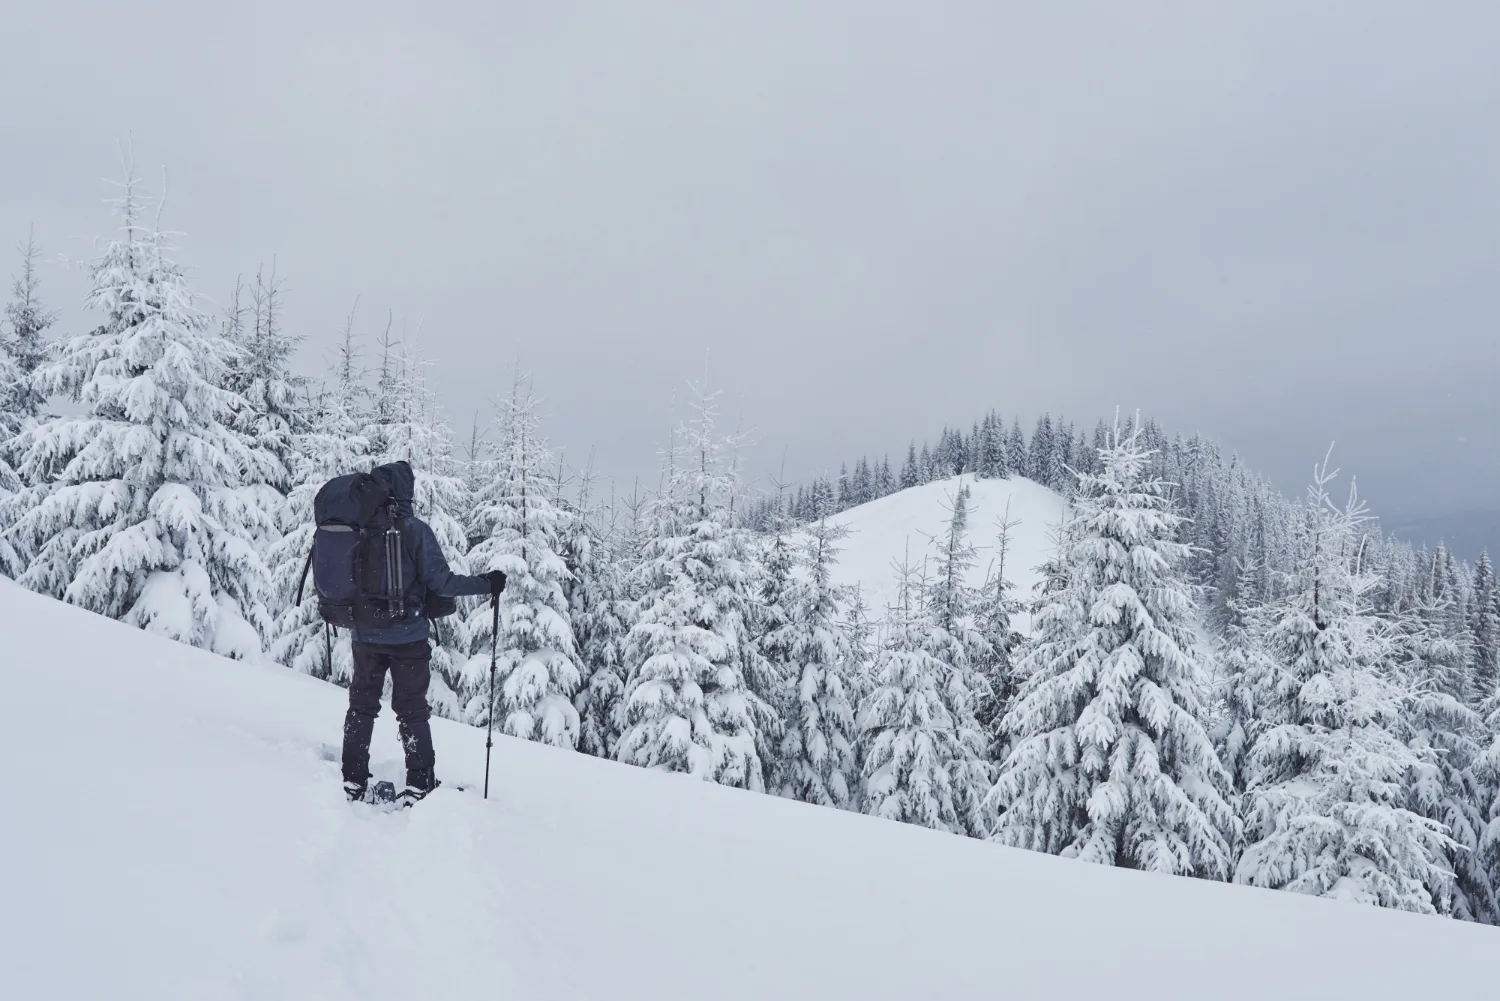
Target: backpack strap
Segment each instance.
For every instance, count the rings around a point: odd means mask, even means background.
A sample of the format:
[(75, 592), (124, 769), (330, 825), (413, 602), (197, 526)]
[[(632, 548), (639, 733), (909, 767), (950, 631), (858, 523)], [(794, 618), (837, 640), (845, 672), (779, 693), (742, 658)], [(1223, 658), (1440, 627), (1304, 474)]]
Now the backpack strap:
[(390, 523), (384, 534), (384, 548), (387, 591), (388, 611), (392, 618), (405, 617), (406, 613), (403, 586), (403, 563), (404, 535), (401, 524), (395, 516), (394, 505), (392, 505)]
[(306, 560), (299, 579), (299, 585), (297, 591), (296, 606), (300, 607), (302, 599), (305, 582), (311, 566), (314, 554), (315, 547), (310, 547)]

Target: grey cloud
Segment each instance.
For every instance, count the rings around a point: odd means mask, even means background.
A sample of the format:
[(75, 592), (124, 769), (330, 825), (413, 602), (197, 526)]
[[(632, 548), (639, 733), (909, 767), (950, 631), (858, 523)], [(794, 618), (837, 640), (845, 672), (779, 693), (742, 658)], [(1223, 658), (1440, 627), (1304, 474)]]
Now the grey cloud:
[[(597, 443), (604, 468), (620, 474), (649, 469), (673, 393), (706, 362), (761, 441), (756, 468), (769, 470), (785, 445), (799, 475), (862, 451), (887, 451), (993, 406), (1031, 418), (1045, 408), (1083, 419), (1138, 405), (1172, 428), (1209, 430), (1293, 492), (1332, 438), (1378, 511), (1403, 518), (1500, 506), (1500, 404), (1495, 400), (1500, 83), (1490, 47), (1500, 16), (1492, 4), (1083, 2), (1055, 4), (705, 3), (41, 4), (7, 6), (8, 59), (0, 65), (0, 236), (35, 222), (49, 249), (82, 252), (77, 236), (107, 230), (99, 178), (117, 173), (114, 143), (129, 130), (142, 163), (171, 166), (169, 213), (204, 292), (223, 297), (237, 272), (276, 256), (313, 367), (357, 294), (368, 333), (388, 309), (416, 324), (456, 424), (483, 406), (517, 356), (537, 374), (553, 437), (576, 455)], [(71, 307), (81, 293), (77, 273), (48, 274), (55, 299)]]

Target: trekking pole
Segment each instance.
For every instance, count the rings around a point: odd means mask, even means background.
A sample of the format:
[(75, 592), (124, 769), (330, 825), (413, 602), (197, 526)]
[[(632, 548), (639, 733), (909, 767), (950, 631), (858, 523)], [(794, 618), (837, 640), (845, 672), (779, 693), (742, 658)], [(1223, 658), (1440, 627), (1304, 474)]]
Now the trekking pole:
[(487, 799), (489, 782), (493, 724), (495, 681), (499, 622), (498, 595), (492, 595), (492, 650), (489, 677), (489, 709), (487, 715), (486, 759), (483, 798)]

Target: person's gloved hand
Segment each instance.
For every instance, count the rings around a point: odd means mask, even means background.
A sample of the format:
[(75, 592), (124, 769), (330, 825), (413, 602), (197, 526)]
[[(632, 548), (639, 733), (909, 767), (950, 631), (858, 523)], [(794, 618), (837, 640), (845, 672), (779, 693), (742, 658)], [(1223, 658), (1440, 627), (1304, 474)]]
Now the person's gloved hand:
[(495, 570), (483, 575), (488, 579), (490, 586), (490, 592), (493, 597), (498, 597), (505, 589), (507, 577), (503, 571)]

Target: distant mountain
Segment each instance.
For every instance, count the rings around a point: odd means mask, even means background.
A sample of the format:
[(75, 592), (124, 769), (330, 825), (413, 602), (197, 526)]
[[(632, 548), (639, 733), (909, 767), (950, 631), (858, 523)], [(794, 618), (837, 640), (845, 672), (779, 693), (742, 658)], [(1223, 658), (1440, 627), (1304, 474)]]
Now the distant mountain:
[(1404, 519), (1391, 519), (1384, 527), (1389, 534), (1417, 545), (1433, 546), (1440, 540), (1459, 557), (1472, 561), (1486, 548), (1494, 555), (1500, 555), (1500, 508), (1446, 515)]
[[(895, 565), (907, 558), (917, 568), (934, 553), (929, 537), (941, 534), (950, 515), (948, 506), (962, 481), (970, 486), (969, 536), (980, 552), (967, 583), (980, 587), (998, 557), (996, 523), (1008, 512), (1013, 525), (1005, 574), (1018, 598), (1029, 599), (1040, 575), (1038, 568), (1053, 555), (1055, 544), (1052, 533), (1063, 517), (1066, 503), (1060, 494), (1025, 478), (981, 479), (967, 474), (912, 487), (844, 511), (831, 520), (851, 529), (833, 574), (837, 584), (860, 587), (871, 618), (882, 618), (897, 596)], [(1028, 623), (1019, 621), (1016, 627), (1024, 629)]]

